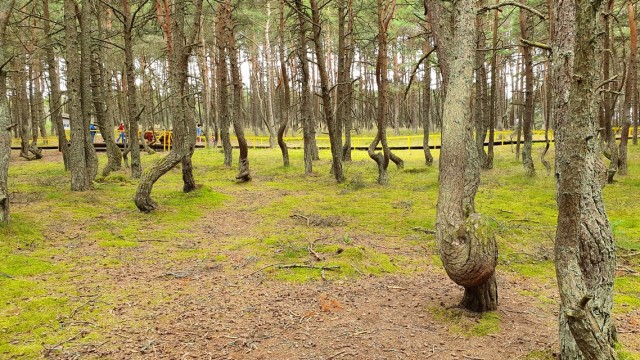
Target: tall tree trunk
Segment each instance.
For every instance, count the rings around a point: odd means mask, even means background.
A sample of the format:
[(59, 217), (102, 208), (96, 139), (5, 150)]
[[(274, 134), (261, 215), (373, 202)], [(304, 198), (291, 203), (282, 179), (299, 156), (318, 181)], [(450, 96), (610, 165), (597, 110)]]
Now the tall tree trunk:
[(345, 181), (342, 164), (342, 147), (341, 143), (342, 139), (338, 137), (339, 133), (335, 120), (330, 92), (330, 88), (327, 69), (326, 68), (325, 51), (322, 40), (322, 32), (320, 10), (316, 0), (311, 0), (313, 42), (314, 42), (317, 61), (317, 65), (320, 77), (323, 115), (328, 129), (330, 141), (332, 158), (332, 173), (339, 184)]
[[(618, 171), (620, 175), (627, 175), (628, 171), (627, 148), (629, 136), (631, 107), (636, 85), (637, 65), (636, 61), (637, 55), (637, 30), (635, 20), (635, 12), (633, 2), (627, 2), (630, 33), (629, 41), (630, 43), (630, 53), (628, 63), (627, 80), (625, 88), (624, 102), (622, 110), (621, 121), (622, 119), (621, 140), (619, 146)], [(634, 107), (638, 105), (636, 103)]]
[(343, 128), (346, 137), (344, 145), (342, 149), (342, 156), (344, 161), (351, 161), (351, 149), (350, 138), (351, 124), (350, 120), (351, 114), (351, 104), (350, 99), (352, 95), (351, 71), (351, 67), (353, 59), (353, 41), (352, 0), (338, 0), (338, 72), (336, 90), (337, 107), (336, 108), (336, 123), (337, 137), (341, 139)]
[[(522, 48), (524, 69), (525, 71), (525, 95), (524, 114), (522, 123), (522, 127), (524, 138), (524, 142), (522, 152), (522, 159), (525, 170), (526, 176), (535, 176), (535, 171), (532, 156), (532, 132), (534, 113), (534, 83), (532, 47), (525, 44)], [(520, 11), (520, 30), (523, 39), (528, 39), (531, 27), (530, 15), (522, 9)], [(521, 0), (521, 3), (525, 4), (527, 0)]]
[(265, 28), (265, 40), (264, 53), (265, 59), (266, 81), (266, 104), (267, 108), (266, 115), (266, 125), (269, 132), (269, 147), (272, 148), (275, 146), (276, 138), (274, 113), (273, 108), (273, 86), (272, 86), (274, 78), (272, 66), (272, 62), (270, 38), (270, 27), (271, 11), (270, 0), (266, 0), (266, 6), (267, 10)]
[[(424, 61), (424, 72), (423, 109), (423, 149), (425, 157), (425, 164), (432, 167), (433, 161), (433, 157), (430, 151), (429, 142), (431, 122), (430, 120), (431, 116), (431, 67), (427, 58)], [(424, 54), (428, 54), (431, 50), (430, 38), (429, 36), (424, 39), (423, 50)]]
[[(110, 82), (105, 78), (107, 73), (104, 68), (102, 52), (103, 54), (103, 47), (97, 47), (93, 54), (93, 60), (90, 65), (92, 95), (97, 125), (107, 148), (107, 163), (104, 167), (101, 174), (106, 178), (111, 172), (120, 170), (122, 165), (122, 154), (120, 149), (115, 142), (113, 127), (114, 122), (109, 116), (107, 96), (110, 95), (104, 90), (108, 90)], [(99, 4), (95, 3), (97, 11), (98, 31), (98, 36), (103, 37), (103, 26), (99, 10), (103, 9)]]
[(89, 46), (85, 43), (90, 35), (88, 31), (84, 34), (78, 34), (76, 18), (80, 19), (81, 32), (88, 24), (89, 20), (85, 13), (88, 8), (88, 4), (83, 5), (87, 8), (78, 15), (77, 10), (78, 6), (75, 0), (64, 0), (64, 7), (67, 78), (67, 92), (69, 100), (69, 109), (71, 136), (70, 149), (71, 191), (85, 191), (92, 188), (92, 183), (97, 171), (97, 159), (93, 145), (90, 140), (89, 128), (89, 115), (88, 108), (83, 104), (91, 99), (84, 99), (89, 87), (88, 78), (84, 79), (83, 65), (89, 66), (87, 61), (82, 59), (90, 54), (82, 54)]
[(131, 174), (133, 178), (140, 178), (142, 169), (141, 171), (140, 149), (138, 133), (139, 129), (138, 121), (141, 114), (138, 109), (137, 90), (137, 86), (135, 80), (133, 50), (133, 30), (135, 18), (132, 14), (130, 0), (122, 0), (123, 28), (125, 64), (124, 62), (127, 86), (126, 88), (129, 137), (128, 141), (131, 154)]
[[(497, 100), (498, 96), (497, 91), (498, 74), (497, 61), (498, 28), (499, 15), (498, 15), (499, 11), (497, 8), (494, 12), (492, 30), (492, 41), (491, 72), (491, 76), (489, 117), (489, 136), (487, 153), (482, 166), (485, 169), (493, 169), (494, 151), (495, 131), (495, 127), (497, 120)], [(500, 0), (496, 0), (496, 4), (498, 4)]]
[(443, 76), (445, 96), (442, 123), (442, 144), (440, 160), (439, 190), (436, 219), (436, 235), (441, 258), (448, 275), (455, 282), (465, 288), (465, 293), (460, 305), (476, 312), (496, 310), (498, 298), (495, 276), (495, 267), (497, 263), (497, 248), (495, 239), (481, 215), (473, 212), (475, 189), (479, 181), (471, 180), (468, 175), (479, 175), (479, 164), (470, 163), (469, 155), (476, 147), (471, 131), (473, 124), (470, 119), (469, 104), (473, 75), (475, 44), (474, 21), (477, 10), (475, 0), (459, 0), (452, 4), (453, 27), (450, 25), (444, 3), (436, 0), (426, 0), (425, 2), (436, 40), (440, 66)]
[(55, 54), (50, 25), (50, 21), (49, 0), (43, 0), (43, 18), (44, 16), (43, 26), (47, 39), (45, 47), (48, 76), (50, 82), (49, 91), (49, 109), (51, 121), (55, 126), (56, 131), (58, 138), (58, 149), (62, 153), (65, 170), (69, 170), (69, 145), (64, 128), (62, 116), (61, 103), (60, 79), (58, 71), (58, 63)]
[[(229, 109), (229, 93), (228, 86), (229, 84), (227, 62), (227, 50), (225, 45), (225, 41), (218, 41), (217, 64), (218, 89), (219, 99), (218, 107), (220, 122), (220, 135), (222, 143), (224, 155), (224, 159), (223, 164), (230, 167), (232, 164), (232, 147), (230, 137), (229, 128), (231, 124), (231, 115)], [(219, 11), (218, 26), (218, 34), (224, 34), (226, 21), (224, 11)]]
[[(478, 159), (481, 165), (485, 162), (486, 154), (484, 148), (484, 144), (486, 136), (487, 126), (487, 120), (489, 116), (487, 102), (487, 76), (485, 64), (485, 51), (483, 50), (486, 46), (486, 37), (484, 31), (484, 27), (483, 14), (477, 14), (476, 19), (477, 45), (477, 49), (475, 53), (475, 80), (476, 78), (475, 89), (474, 120), (475, 126), (475, 138), (476, 142)], [(484, 0), (478, 0), (478, 7), (482, 7)]]
[(22, 54), (17, 57), (15, 64), (18, 68), (18, 72), (13, 78), (16, 95), (14, 101), (19, 132), (21, 143), (20, 156), (28, 160), (32, 160), (36, 159), (29, 154), (30, 112), (27, 91), (27, 81), (28, 77), (26, 62), (26, 54)]
[(295, 0), (295, 7), (298, 17), (298, 47), (297, 52), (299, 67), (299, 71), (301, 79), (300, 110), (301, 123), (303, 127), (304, 159), (305, 174), (311, 174), (313, 169), (313, 162), (315, 147), (315, 136), (314, 125), (310, 110), (311, 102), (309, 84), (310, 82), (309, 67), (307, 55), (307, 21), (304, 9), (302, 4), (302, 0)]
[(615, 331), (611, 314), (613, 299), (613, 285), (615, 265), (615, 247), (602, 196), (601, 186), (598, 181), (599, 173), (604, 166), (600, 161), (597, 150), (597, 136), (595, 88), (599, 78), (597, 49), (591, 42), (597, 35), (597, 13), (599, 6), (592, 1), (578, 0), (574, 2), (554, 2), (555, 26), (553, 46), (554, 102), (554, 117), (556, 125), (556, 180), (558, 215), (555, 250), (556, 273), (560, 292), (561, 304), (559, 319), (561, 359), (615, 359), (614, 345)]
[(9, 106), (6, 95), (7, 93), (6, 59), (7, 53), (5, 37), (7, 23), (16, 0), (9, 1), (4, 1), (0, 3), (0, 225), (8, 224), (10, 220), (10, 195), (8, 187), (8, 173), (11, 148), (11, 131), (12, 127)]

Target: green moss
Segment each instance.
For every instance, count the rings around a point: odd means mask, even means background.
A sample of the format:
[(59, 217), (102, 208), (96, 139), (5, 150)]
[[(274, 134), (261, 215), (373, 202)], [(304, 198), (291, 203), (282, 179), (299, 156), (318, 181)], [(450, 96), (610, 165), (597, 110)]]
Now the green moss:
[(532, 278), (537, 278), (542, 280), (555, 281), (555, 268), (553, 262), (549, 261), (542, 261), (544, 262), (524, 263), (520, 263), (510, 264), (509, 269), (514, 272), (525, 277)]
[(618, 356), (618, 360), (640, 360), (640, 353), (627, 350), (622, 344), (618, 343), (617, 342), (615, 348)]
[(539, 350), (534, 350), (526, 355), (523, 359), (530, 360), (553, 360), (556, 358), (555, 357), (551, 351), (545, 350), (547, 351)]
[(442, 323), (449, 325), (449, 332), (459, 334), (467, 337), (484, 336), (495, 334), (500, 332), (500, 327), (501, 317), (495, 312), (487, 312), (480, 315), (472, 314), (460, 309), (449, 309), (441, 307), (433, 307), (428, 310), (436, 320)]

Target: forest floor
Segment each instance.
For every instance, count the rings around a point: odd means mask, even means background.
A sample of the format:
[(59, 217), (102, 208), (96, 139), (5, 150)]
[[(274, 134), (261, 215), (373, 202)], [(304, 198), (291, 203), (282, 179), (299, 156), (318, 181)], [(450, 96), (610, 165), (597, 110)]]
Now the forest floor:
[[(390, 168), (390, 186), (376, 185), (376, 167), (364, 152), (354, 152), (354, 161), (345, 165), (347, 183), (337, 186), (329, 173), (328, 151), (314, 164), (315, 176), (303, 176), (302, 151), (291, 151), (292, 167), (283, 168), (278, 149), (250, 151), (253, 182), (242, 184), (235, 183), (235, 169), (224, 168), (219, 150), (197, 150), (194, 156), (195, 179), (202, 187), (189, 195), (181, 192), (181, 172), (176, 168), (158, 181), (152, 193), (160, 208), (151, 214), (140, 214), (131, 201), (137, 184), (123, 171), (98, 180), (93, 191), (79, 193), (69, 192), (69, 178), (56, 151), (47, 151), (43, 160), (28, 162), (12, 154), (10, 173), (12, 222), (0, 232), (0, 271), (0, 358), (92, 359), (553, 359), (558, 347), (557, 328), (558, 295), (552, 258), (556, 218), (555, 185), (536, 157), (537, 177), (528, 179), (508, 146), (497, 148), (494, 170), (484, 171), (476, 209), (491, 220), (500, 248), (498, 275), (500, 302), (498, 311), (479, 315), (456, 308), (463, 290), (448, 279), (439, 261), (433, 234), (437, 196), (437, 163), (426, 168), (421, 150), (397, 151), (407, 164), (403, 170)], [(619, 359), (640, 359), (640, 179), (640, 147), (630, 146), (630, 174), (604, 189), (605, 201), (619, 250), (614, 313), (620, 340)], [(142, 155), (145, 166), (164, 155)]]

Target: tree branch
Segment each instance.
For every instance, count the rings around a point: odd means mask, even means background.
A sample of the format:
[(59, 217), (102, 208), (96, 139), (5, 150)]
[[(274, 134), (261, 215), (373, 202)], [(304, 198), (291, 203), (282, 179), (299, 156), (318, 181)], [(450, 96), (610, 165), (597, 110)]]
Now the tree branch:
[(545, 15), (533, 8), (521, 3), (514, 1), (506, 1), (493, 5), (485, 6), (479, 9), (478, 12), (480, 14), (491, 10), (498, 9), (505, 6), (511, 6), (518, 7), (522, 9), (526, 10), (537, 16), (543, 20), (547, 20), (546, 19)]

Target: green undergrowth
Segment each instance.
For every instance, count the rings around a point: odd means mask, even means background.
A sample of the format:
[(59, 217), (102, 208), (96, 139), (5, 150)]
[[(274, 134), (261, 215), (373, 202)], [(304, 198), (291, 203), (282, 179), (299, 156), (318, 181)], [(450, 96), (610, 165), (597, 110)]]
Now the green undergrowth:
[(480, 314), (474, 314), (464, 310), (455, 308), (450, 309), (441, 307), (433, 307), (428, 309), (436, 321), (449, 325), (449, 332), (462, 335), (466, 337), (479, 336), (485, 336), (498, 333), (500, 332), (500, 327), (501, 317), (495, 312), (488, 312)]
[[(199, 149), (193, 154), (194, 176), (200, 188), (188, 194), (182, 193), (180, 168), (171, 170), (154, 185), (152, 196), (159, 208), (150, 214), (139, 213), (133, 202), (137, 182), (125, 169), (97, 179), (92, 191), (77, 193), (69, 190), (69, 178), (61, 163), (46, 161), (16, 161), (11, 164), (9, 186), (12, 193), (12, 223), (0, 230), (0, 321), (0, 357), (34, 358), (41, 355), (45, 345), (53, 346), (80, 333), (78, 328), (58, 325), (77, 308), (89, 291), (69, 279), (83, 279), (100, 285), (101, 300), (79, 310), (74, 317), (106, 326), (116, 321), (109, 313), (107, 304), (119, 304), (126, 295), (116, 293), (117, 282), (104, 271), (135, 267), (155, 267), (160, 272), (216, 266), (230, 276), (265, 276), (270, 280), (297, 283), (325, 280), (347, 281), (361, 277), (420, 273), (430, 265), (441, 269), (434, 235), (438, 185), (438, 162), (431, 167), (424, 166), (423, 150), (396, 151), (405, 162), (404, 170), (389, 166), (389, 186), (377, 185), (377, 168), (364, 151), (354, 151), (353, 161), (344, 164), (346, 182), (337, 185), (330, 173), (329, 151), (322, 150), (311, 177), (304, 174), (302, 150), (290, 149), (291, 167), (283, 168), (278, 149), (250, 150), (251, 183), (241, 184), (234, 179), (238, 169), (223, 167), (221, 150)], [(554, 288), (553, 246), (556, 220), (555, 181), (536, 159), (537, 175), (529, 179), (508, 146), (496, 147), (495, 169), (483, 171), (476, 206), (498, 241), (499, 255), (498, 277), (504, 274), (535, 283), (542, 293)], [(640, 189), (640, 148), (629, 146), (630, 173), (604, 188), (606, 206), (617, 244), (620, 265), (632, 272), (622, 272), (616, 281), (615, 312), (624, 314), (640, 310), (639, 280), (632, 271), (640, 271), (640, 229), (638, 193)], [(451, 323), (451, 330), (465, 336), (482, 336), (499, 332), (500, 318), (494, 313), (473, 320), (452, 310), (429, 310), (443, 322)], [(159, 304), (171, 297), (150, 281), (148, 301)], [(520, 294), (550, 305), (554, 300), (534, 289)], [(216, 222), (225, 228), (220, 232), (206, 227), (227, 209), (235, 210)], [(142, 155), (143, 168), (165, 155)], [(86, 335), (87, 342), (100, 340), (95, 330)], [(545, 359), (545, 352), (527, 354), (529, 359)], [(106, 161), (104, 154), (99, 155), (101, 168)], [(538, 155), (542, 148), (536, 145), (533, 151)], [(234, 217), (244, 214), (249, 222)], [(281, 267), (285, 265), (302, 265), (307, 267)], [(547, 159), (553, 163), (552, 150)], [(437, 160), (439, 151), (431, 151)]]

